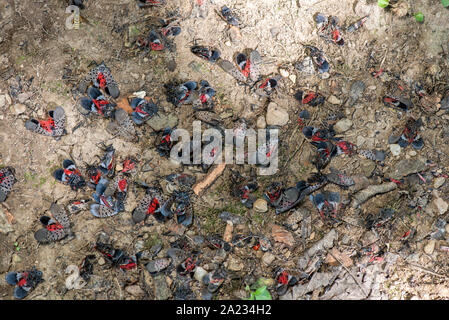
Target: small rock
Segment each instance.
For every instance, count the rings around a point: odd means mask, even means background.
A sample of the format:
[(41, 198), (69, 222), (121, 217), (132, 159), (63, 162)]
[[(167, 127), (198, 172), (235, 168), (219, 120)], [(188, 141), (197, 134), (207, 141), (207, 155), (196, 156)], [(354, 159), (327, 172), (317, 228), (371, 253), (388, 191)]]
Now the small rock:
[(23, 260), (16, 254), (15, 253), (12, 257), (12, 262), (15, 263), (19, 263)]
[(256, 125), (258, 129), (265, 129), (266, 127), (266, 121), (264, 116), (259, 116), (261, 117), (258, 117)]
[(289, 115), (286, 110), (280, 107), (276, 105), (276, 103), (272, 102), (268, 105), (266, 117), (266, 123), (269, 125), (273, 125), (282, 126), (286, 125), (289, 119)]
[(363, 173), (365, 177), (370, 177), (375, 169), (376, 168), (376, 164), (372, 161), (367, 159), (364, 159), (360, 161), (360, 166)]
[(159, 259), (150, 261), (150, 262), (146, 264), (146, 269), (149, 271), (147, 272), (154, 273), (159, 272), (165, 269), (170, 265), (171, 261), (171, 259), (165, 258), (161, 258)]
[(178, 124), (178, 117), (170, 113), (170, 114), (166, 115), (159, 113), (158, 114), (147, 121), (147, 124), (155, 131), (160, 131), (168, 127), (172, 128)]
[(166, 300), (171, 297), (171, 292), (167, 284), (165, 275), (161, 273), (154, 276), (153, 281), (155, 289), (155, 296), (156, 300)]
[(443, 177), (439, 177), (437, 178), (436, 178), (433, 185), (435, 189), (437, 189), (441, 187), (445, 182), (445, 178)]
[(7, 219), (7, 218), (2, 209), (0, 207), (0, 233), (4, 233), (7, 234), (11, 232), (13, 232), (13, 230), (10, 224)]
[(350, 98), (349, 104), (350, 106), (354, 105), (361, 96), (362, 96), (366, 86), (365, 85), (362, 81), (355, 81), (351, 86), (349, 94)]
[(449, 109), (449, 95), (447, 96), (441, 100), (440, 105), (441, 103), (440, 109), (446, 110)]
[(335, 132), (340, 133), (348, 131), (352, 126), (352, 121), (349, 119), (345, 118), (338, 121), (334, 126), (334, 128)]
[(433, 240), (431, 240), (426, 244), (424, 248), (424, 252), (429, 255), (430, 255), (434, 252), (436, 241), (436, 240), (431, 239)]
[(296, 75), (293, 74), (289, 76), (289, 79), (293, 82), (291, 83), (296, 83), (296, 78), (297, 80)]
[(426, 163), (422, 160), (416, 159), (406, 159), (400, 161), (392, 168), (391, 168), (387, 174), (388, 177), (398, 180), (404, 177), (414, 173), (423, 171), (427, 169)]
[(276, 27), (272, 27), (271, 29), (270, 27), (270, 32), (272, 36), (272, 37), (276, 37), (280, 32), (280, 28)]
[(98, 264), (101, 266), (105, 264), (106, 262), (104, 258), (100, 257), (98, 261)]
[(125, 289), (125, 291), (136, 297), (139, 297), (145, 295), (145, 293), (140, 286), (136, 285), (131, 285), (133, 286), (127, 286)]
[(23, 104), (18, 103), (20, 104), (16, 104), (13, 106), (14, 112), (15, 114), (19, 115), (25, 112), (26, 110), (26, 106)]
[(136, 242), (134, 247), (136, 252), (142, 251), (142, 250), (144, 247), (145, 246), (144, 241), (140, 240), (136, 241)]
[(399, 144), (390, 144), (390, 150), (393, 156), (399, 156), (401, 153), (401, 148)]
[(263, 199), (259, 199), (254, 202), (253, 207), (255, 211), (263, 213), (268, 211), (268, 208), (267, 201)]
[(408, 152), (408, 156), (409, 154), (412, 158), (413, 157), (417, 155), (417, 152), (413, 150), (411, 150)]
[(289, 72), (287, 70), (283, 69), (279, 69), (279, 71), (282, 77), (287, 78), (289, 76)]
[(6, 99), (5, 95), (1, 95), (0, 98), (0, 108), (3, 108), (6, 104)]
[(231, 257), (228, 262), (228, 266), (227, 269), (231, 271), (239, 271), (243, 270), (244, 266), (243, 262), (239, 259), (237, 259), (233, 257)]
[(448, 203), (443, 200), (444, 199), (437, 197), (439, 198), (434, 199), (432, 203), (434, 207), (435, 211), (441, 215), (445, 213), (448, 209)]
[(24, 93), (20, 93), (17, 98), (18, 98), (19, 103), (23, 104), (25, 102), (31, 97), (31, 93), (23, 92)]
[(329, 96), (327, 101), (332, 104), (337, 105), (341, 104), (341, 100), (340, 100), (336, 97), (334, 95), (330, 95), (332, 96)]
[(305, 75), (311, 75), (315, 73), (315, 70), (312, 58), (308, 56), (302, 61), (295, 64), (295, 67), (297, 70)]
[(363, 136), (359, 135), (358, 137), (357, 135), (356, 144), (359, 148), (360, 147), (364, 144), (366, 140)]
[(321, 79), (328, 79), (330, 77), (330, 73), (328, 72), (323, 72), (325, 73), (321, 73), (320, 76)]
[(267, 266), (271, 265), (271, 263), (275, 260), (275, 256), (270, 252), (266, 252), (262, 257), (262, 263), (266, 265)]
[(197, 281), (201, 282), (203, 280), (204, 276), (208, 274), (208, 272), (204, 269), (201, 267), (196, 267), (194, 275), (194, 277)]

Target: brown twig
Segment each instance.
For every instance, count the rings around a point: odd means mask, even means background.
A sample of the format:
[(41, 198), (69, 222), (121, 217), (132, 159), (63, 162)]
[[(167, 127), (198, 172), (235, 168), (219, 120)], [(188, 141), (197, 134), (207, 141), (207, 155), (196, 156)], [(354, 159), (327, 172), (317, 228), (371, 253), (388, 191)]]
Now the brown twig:
[(344, 266), (343, 262), (332, 254), (330, 251), (327, 251), (328, 254), (332, 257), (338, 262), (339, 262), (341, 266), (345, 269), (348, 274), (353, 278), (356, 283), (360, 288), (362, 292), (365, 296), (365, 298), (368, 298), (369, 294), (367, 294), (360, 282), (358, 280), (351, 272), (346, 266)]
[(192, 189), (193, 189), (194, 193), (198, 196), (216, 180), (223, 172), (226, 166), (225, 162), (218, 164), (205, 178), (205, 179), (195, 184)]
[(447, 279), (449, 279), (449, 277), (445, 275), (437, 273), (433, 271), (427, 269), (421, 266), (408, 262), (409, 265), (426, 273), (427, 273), (440, 277)]

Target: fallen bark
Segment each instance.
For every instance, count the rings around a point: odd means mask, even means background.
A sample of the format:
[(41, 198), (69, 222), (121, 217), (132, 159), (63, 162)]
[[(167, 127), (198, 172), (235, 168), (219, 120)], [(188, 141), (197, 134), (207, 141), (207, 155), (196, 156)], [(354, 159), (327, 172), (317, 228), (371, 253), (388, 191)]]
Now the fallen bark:
[(388, 182), (390, 183), (385, 183), (378, 185), (372, 185), (363, 190), (359, 191), (358, 193), (354, 195), (353, 200), (352, 206), (353, 208), (357, 208), (362, 204), (372, 197), (378, 194), (381, 194), (389, 192), (397, 188), (397, 184), (393, 182)]

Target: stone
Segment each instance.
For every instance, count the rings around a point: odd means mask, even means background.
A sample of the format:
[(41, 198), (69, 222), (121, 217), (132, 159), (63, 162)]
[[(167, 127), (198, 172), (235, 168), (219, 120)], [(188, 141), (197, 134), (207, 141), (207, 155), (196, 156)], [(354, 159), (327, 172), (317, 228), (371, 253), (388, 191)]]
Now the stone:
[(296, 75), (293, 74), (288, 77), (292, 83), (296, 83), (296, 79), (297, 79)]
[(362, 81), (355, 81), (351, 86), (349, 93), (349, 97), (350, 97), (349, 101), (349, 105), (351, 106), (355, 104), (360, 97), (362, 97), (364, 91), (366, 86), (365, 85)]
[(270, 27), (270, 32), (272, 36), (272, 37), (276, 37), (280, 32), (280, 28), (276, 27), (272, 27), (271, 29)]
[(376, 166), (376, 165), (373, 161), (366, 159), (364, 159), (360, 161), (360, 166), (364, 176), (366, 177), (370, 177)]
[(440, 105), (441, 103), (440, 109), (447, 110), (449, 109), (449, 95), (447, 96), (441, 100)]
[(0, 108), (2, 108), (7, 105), (5, 104), (7, 103), (5, 95), (1, 95), (0, 98)]
[(18, 98), (19, 103), (23, 104), (25, 102), (31, 97), (31, 93), (25, 92), (21, 93), (20, 93), (17, 98)]
[(266, 117), (266, 121), (267, 125), (273, 125), (282, 126), (286, 125), (289, 119), (289, 115), (287, 111), (284, 109), (280, 107), (279, 107), (276, 103), (272, 102), (268, 105)]
[(287, 78), (289, 76), (289, 72), (286, 70), (281, 68), (280, 70), (279, 68), (279, 71), (282, 77)]
[(243, 270), (244, 266), (244, 264), (241, 260), (234, 257), (231, 257), (228, 262), (228, 264), (227, 269), (231, 271), (239, 271)]
[(145, 241), (140, 240), (136, 241), (136, 242), (134, 246), (136, 252), (142, 251), (145, 245), (144, 242)]
[(171, 292), (167, 284), (165, 275), (161, 273), (153, 277), (154, 289), (155, 299), (158, 300), (166, 300), (170, 298), (171, 296)]
[(445, 213), (448, 209), (449, 204), (442, 199), (443, 198), (438, 197), (432, 201), (432, 204), (436, 212), (441, 215)]
[(311, 75), (315, 73), (315, 70), (313, 62), (311, 57), (308, 56), (302, 61), (295, 64), (295, 68), (300, 72), (305, 75)]
[(7, 233), (13, 232), (13, 229), (2, 209), (0, 207), (0, 233), (9, 234)]
[(389, 147), (391, 152), (393, 156), (399, 156), (401, 153), (401, 148), (399, 144), (390, 144), (390, 146)]
[(100, 257), (98, 261), (98, 264), (101, 266), (105, 264), (106, 262), (104, 258)]
[(197, 281), (202, 282), (203, 278), (209, 273), (206, 270), (199, 266), (195, 268), (195, 270), (194, 277)]
[(274, 260), (275, 260), (275, 256), (270, 252), (266, 252), (262, 257), (262, 263), (267, 266), (271, 265)]
[(14, 113), (17, 115), (19, 115), (25, 112), (26, 110), (26, 106), (23, 104), (18, 103), (20, 104), (15, 104), (13, 107)]
[(16, 254), (15, 253), (12, 257), (12, 261), (15, 265), (15, 263), (19, 263), (23, 260)]
[(254, 210), (258, 212), (263, 213), (268, 211), (268, 208), (267, 201), (263, 199), (258, 199), (254, 202), (253, 206)]
[(256, 125), (258, 129), (265, 129), (266, 127), (266, 121), (264, 116), (259, 116), (257, 120)]
[(127, 286), (125, 289), (125, 291), (136, 297), (140, 297), (144, 295), (145, 295), (145, 293), (140, 286), (136, 285), (131, 285), (133, 286)]
[(398, 180), (408, 175), (426, 170), (427, 168), (425, 161), (418, 159), (406, 159), (399, 161), (396, 165), (391, 168), (387, 174), (388, 177)]
[(340, 120), (334, 125), (334, 129), (336, 133), (342, 133), (347, 131), (351, 128), (353, 123), (352, 122), (350, 119), (345, 118)]
[(429, 241), (424, 247), (424, 249), (423, 249), (426, 254), (431, 255), (434, 251), (436, 242), (437, 241), (433, 239)]
[(437, 189), (441, 187), (445, 182), (445, 178), (443, 177), (439, 177), (437, 178), (436, 178), (433, 184), (434, 188)]
[(154, 116), (146, 122), (154, 131), (160, 131), (168, 127), (172, 128), (178, 124), (178, 117), (170, 113), (171, 114), (165, 115), (167, 114), (158, 113), (158, 114)]
[(341, 100), (336, 97), (337, 96), (332, 95), (328, 97), (327, 101), (330, 103), (334, 105), (338, 105), (341, 104)]
[(287, 218), (284, 223), (285, 227), (286, 226), (293, 231), (296, 231), (299, 227), (300, 222), (302, 221), (304, 217), (307, 217), (310, 213), (309, 209), (303, 208), (299, 208), (295, 210), (287, 217)]
[(359, 135), (358, 137), (357, 135), (356, 144), (359, 148), (360, 147), (364, 144), (366, 140), (363, 136)]

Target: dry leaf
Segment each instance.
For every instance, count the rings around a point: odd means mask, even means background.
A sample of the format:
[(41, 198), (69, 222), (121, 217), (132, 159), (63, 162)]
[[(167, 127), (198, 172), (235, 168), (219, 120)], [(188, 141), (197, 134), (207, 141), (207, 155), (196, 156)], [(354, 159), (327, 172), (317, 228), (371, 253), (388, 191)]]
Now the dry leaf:
[(292, 234), (281, 227), (277, 225), (273, 225), (272, 228), (272, 237), (273, 237), (275, 241), (283, 243), (290, 247), (293, 247), (295, 242), (293, 237)]

